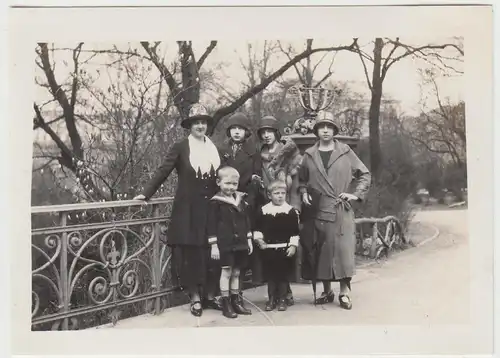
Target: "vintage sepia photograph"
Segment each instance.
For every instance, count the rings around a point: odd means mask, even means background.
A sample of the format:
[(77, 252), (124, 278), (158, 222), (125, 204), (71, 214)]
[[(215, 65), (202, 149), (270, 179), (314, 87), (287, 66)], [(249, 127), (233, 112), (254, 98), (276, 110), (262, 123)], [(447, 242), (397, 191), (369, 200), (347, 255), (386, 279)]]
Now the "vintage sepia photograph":
[[(63, 330), (182, 327), (294, 325), (336, 325), (351, 322), (413, 324), (425, 322), (465, 323), (468, 315), (468, 263), (466, 121), (463, 86), (464, 52), (463, 37), (416, 39), (395, 37), (347, 38), (344, 42), (313, 39), (243, 41), (174, 41), (111, 43), (38, 43), (34, 49), (36, 97), (33, 107), (32, 230), (32, 330)], [(454, 272), (443, 272), (449, 262), (461, 262)]]
[(368, 7), (258, 6), (210, 7), (185, 5), (168, 7), (94, 8), (14, 8), (11, 14), (9, 93), (9, 126), (5, 128), (11, 148), (8, 176), (15, 179), (9, 191), (8, 223), (10, 228), (12, 347), (15, 354), (163, 354), (305, 355), (324, 354), (488, 354), (493, 351), (493, 165), (493, 127), (491, 6), (372, 6)]

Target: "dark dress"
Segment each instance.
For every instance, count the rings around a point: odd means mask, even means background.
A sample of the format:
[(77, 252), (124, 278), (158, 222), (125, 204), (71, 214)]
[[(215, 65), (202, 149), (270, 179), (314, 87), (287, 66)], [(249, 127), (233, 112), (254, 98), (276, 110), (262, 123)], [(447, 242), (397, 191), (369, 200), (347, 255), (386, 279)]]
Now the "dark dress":
[(256, 217), (255, 226), (257, 237), (261, 232), (268, 247), (262, 251), (263, 274), (264, 280), (276, 283), (284, 283), (288, 284), (290, 274), (294, 268), (294, 258), (286, 255), (287, 247), (291, 244), (298, 245), (299, 237), (299, 215), (296, 209), (286, 203), (281, 207), (274, 206), (271, 202), (262, 207)]
[(174, 280), (174, 284), (185, 288), (205, 285), (207, 281), (207, 275), (212, 272), (208, 270), (209, 264), (209, 250), (207, 238), (207, 215), (209, 201), (217, 191), (216, 178), (215, 173), (218, 168), (212, 168), (210, 173), (203, 175), (193, 169), (190, 162), (190, 148), (188, 138), (174, 144), (169, 150), (163, 163), (157, 170), (154, 176), (146, 186), (143, 195), (149, 200), (175, 168), (178, 175), (178, 184), (175, 195), (170, 221), (167, 232), (167, 243), (172, 249), (172, 276)]
[(239, 192), (235, 196), (235, 200), (232, 200), (220, 194), (215, 195), (211, 200), (209, 204), (208, 219), (208, 239), (210, 243), (217, 243), (220, 254), (220, 267), (228, 266), (235, 268), (245, 268), (248, 263), (248, 256), (249, 252), (248, 239), (251, 238), (251, 231), (249, 214), (249, 205), (245, 200), (246, 194)]

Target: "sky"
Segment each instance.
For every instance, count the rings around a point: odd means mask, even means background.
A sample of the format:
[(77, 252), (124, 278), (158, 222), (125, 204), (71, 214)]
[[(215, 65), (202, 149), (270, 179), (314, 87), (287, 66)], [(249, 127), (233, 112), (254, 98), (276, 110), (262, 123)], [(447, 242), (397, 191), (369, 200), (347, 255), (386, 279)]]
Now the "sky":
[[(426, 62), (408, 57), (392, 65), (384, 82), (384, 97), (398, 101), (400, 111), (408, 115), (417, 115), (422, 108), (422, 98), (427, 98), (425, 104), (429, 107), (436, 105), (435, 97), (431, 94), (429, 86), (422, 88), (418, 70), (429, 66)], [(220, 41), (203, 66), (207, 69), (214, 68), (224, 61), (224, 87), (232, 92), (240, 92), (243, 88), (242, 83), (247, 82), (245, 71), (240, 63), (248, 59), (248, 43), (252, 43), (252, 47), (259, 55), (262, 51), (264, 40), (249, 40), (239, 41)], [(356, 54), (345, 51), (340, 51), (326, 56), (316, 70), (315, 81), (325, 75), (328, 71), (333, 56), (334, 56), (332, 81), (348, 82), (351, 90), (364, 94), (369, 101), (369, 90), (361, 61)], [(444, 77), (439, 73), (438, 84), (440, 93), (443, 98), (447, 97), (453, 102), (464, 100), (465, 96), (463, 90), (463, 76)], [(71, 52), (58, 52), (56, 59), (56, 77), (60, 83), (69, 75), (70, 66), (66, 67), (63, 62), (71, 63)], [(452, 42), (450, 38), (434, 38), (426, 36), (421, 38), (400, 39), (400, 41), (413, 46), (428, 44), (439, 44)], [(167, 61), (175, 60), (177, 49), (175, 41), (163, 42), (159, 49)], [(324, 47), (346, 45), (352, 43), (352, 38), (331, 40), (315, 39), (312, 47)], [(280, 41), (284, 48), (292, 46), (297, 54), (305, 48), (305, 40), (285, 40)], [(283, 53), (279, 53), (270, 58), (269, 69), (275, 70), (288, 60)], [(35, 102), (42, 103), (51, 97), (45, 88), (36, 85)], [(360, 38), (358, 42), (365, 52), (372, 54), (373, 50), (372, 38)], [(208, 41), (195, 41), (193, 44), (195, 55), (199, 58), (208, 45)], [(85, 43), (84, 49), (110, 49), (114, 44), (106, 43)], [(105, 89), (112, 80), (102, 75), (95, 84)], [(317, 53), (310, 58), (313, 66), (323, 57), (325, 53)], [(92, 61), (92, 66), (99, 66), (105, 58), (97, 56)], [(296, 77), (296, 71), (292, 68), (285, 73), (284, 78)], [(75, 43), (65, 44), (57, 43), (55, 47), (74, 47)], [(128, 43), (115, 44), (119, 49), (129, 47)], [(138, 48), (140, 53), (145, 53), (139, 43), (130, 44)], [(450, 50), (446, 53), (451, 57), (456, 54), (455, 50)], [(152, 76), (157, 76), (159, 72), (153, 67)], [(368, 72), (372, 72), (371, 63), (367, 62)], [(453, 63), (463, 71), (463, 64)], [(36, 75), (41, 76), (40, 69), (36, 68)], [(388, 47), (384, 51), (384, 56), (392, 48)], [(90, 55), (83, 53), (82, 58)], [(395, 57), (403, 52), (396, 52)]]

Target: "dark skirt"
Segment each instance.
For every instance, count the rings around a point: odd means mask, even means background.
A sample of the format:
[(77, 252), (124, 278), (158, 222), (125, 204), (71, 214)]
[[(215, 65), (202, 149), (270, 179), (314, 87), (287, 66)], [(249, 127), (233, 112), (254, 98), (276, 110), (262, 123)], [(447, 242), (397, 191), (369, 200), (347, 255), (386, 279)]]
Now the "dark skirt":
[(286, 252), (287, 248), (281, 248), (277, 249), (266, 249), (262, 251), (263, 277), (265, 281), (282, 282), (288, 282), (294, 266), (294, 257), (287, 257)]
[(220, 272), (220, 265), (210, 259), (210, 251), (208, 247), (203, 247), (183, 245), (171, 246), (172, 252), (172, 276), (174, 285), (187, 289), (205, 289), (209, 287), (213, 289), (214, 281), (218, 283)]

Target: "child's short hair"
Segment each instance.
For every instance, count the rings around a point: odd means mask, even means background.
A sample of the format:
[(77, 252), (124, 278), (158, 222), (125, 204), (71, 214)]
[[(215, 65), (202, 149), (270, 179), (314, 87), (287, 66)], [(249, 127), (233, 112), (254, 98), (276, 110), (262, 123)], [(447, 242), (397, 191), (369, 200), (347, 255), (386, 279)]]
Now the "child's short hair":
[(217, 170), (217, 177), (219, 180), (225, 177), (230, 176), (235, 176), (239, 177), (240, 175), (238, 171), (233, 167), (229, 166), (223, 166)]
[(285, 189), (283, 190), (287, 191), (287, 185), (284, 181), (280, 180), (273, 180), (269, 185), (268, 184), (267, 191), (270, 195), (274, 190), (279, 189)]

